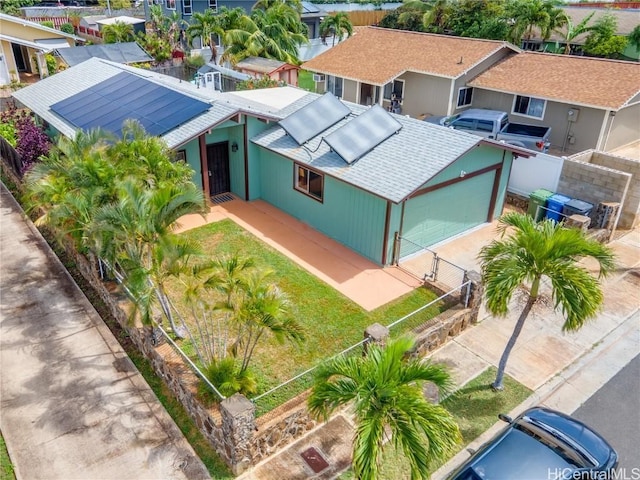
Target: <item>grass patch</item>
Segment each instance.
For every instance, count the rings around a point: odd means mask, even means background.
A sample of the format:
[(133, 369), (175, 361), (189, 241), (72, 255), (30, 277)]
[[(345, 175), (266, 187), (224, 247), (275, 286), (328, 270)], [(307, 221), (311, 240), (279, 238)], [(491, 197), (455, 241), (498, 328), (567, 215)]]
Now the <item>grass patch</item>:
[(311, 92), (316, 92), (316, 85), (313, 79), (313, 73), (305, 70), (299, 70), (298, 75), (298, 86), (301, 88)]
[[(286, 293), (292, 304), (293, 315), (305, 330), (306, 340), (303, 344), (280, 344), (268, 338), (258, 345), (252, 361), (252, 368), (258, 382), (259, 391), (263, 392), (362, 340), (364, 329), (374, 323), (387, 325), (436, 299), (437, 295), (425, 288), (416, 289), (408, 294), (369, 313), (333, 288), (316, 277), (227, 218), (181, 234), (199, 243), (205, 252), (213, 252), (217, 255), (237, 254), (242, 257), (252, 257), (259, 269), (271, 269), (275, 274), (273, 278), (280, 289)], [(310, 378), (306, 378), (259, 402), (259, 411), (272, 408), (309, 386)], [(396, 335), (407, 331), (437, 315), (444, 307), (439, 303), (428, 308), (394, 328), (392, 333)]]
[(8, 454), (8, 453), (4, 439), (0, 433), (0, 480), (15, 480), (15, 475), (13, 466)]
[[(457, 451), (444, 461), (433, 464), (430, 473), (435, 471), (498, 421), (497, 414), (502, 413), (507, 413), (525, 400), (531, 395), (532, 391), (507, 375), (503, 378), (505, 389), (500, 392), (494, 391), (491, 386), (496, 374), (496, 368), (490, 367), (442, 402), (443, 406), (453, 415), (460, 428), (463, 440)], [(409, 466), (404, 457), (389, 443), (384, 452), (382, 469), (379, 480), (407, 480), (411, 478)], [(342, 480), (350, 480), (354, 478), (353, 473), (349, 471), (338, 477)]]

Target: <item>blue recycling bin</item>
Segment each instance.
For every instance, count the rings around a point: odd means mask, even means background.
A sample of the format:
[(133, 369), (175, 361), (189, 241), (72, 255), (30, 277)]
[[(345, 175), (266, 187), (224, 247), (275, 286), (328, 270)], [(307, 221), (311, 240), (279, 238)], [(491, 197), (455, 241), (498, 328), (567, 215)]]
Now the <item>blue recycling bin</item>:
[(577, 199), (572, 199), (564, 205), (563, 210), (563, 214), (567, 216), (575, 215), (581, 215), (589, 217), (593, 209), (593, 204)]
[(562, 217), (562, 214), (565, 204), (572, 200), (571, 198), (557, 193), (548, 198), (547, 205), (546, 218), (551, 219), (557, 221), (561, 221)]

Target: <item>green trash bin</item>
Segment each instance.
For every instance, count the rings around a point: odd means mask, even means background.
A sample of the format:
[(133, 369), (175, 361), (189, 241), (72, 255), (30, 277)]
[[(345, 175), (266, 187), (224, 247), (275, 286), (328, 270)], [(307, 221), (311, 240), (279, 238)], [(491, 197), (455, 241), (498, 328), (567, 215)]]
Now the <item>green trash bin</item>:
[(528, 214), (534, 218), (536, 222), (542, 220), (545, 216), (546, 211), (544, 207), (547, 205), (547, 201), (554, 193), (548, 190), (544, 189), (538, 189), (530, 194), (529, 201), (528, 210)]

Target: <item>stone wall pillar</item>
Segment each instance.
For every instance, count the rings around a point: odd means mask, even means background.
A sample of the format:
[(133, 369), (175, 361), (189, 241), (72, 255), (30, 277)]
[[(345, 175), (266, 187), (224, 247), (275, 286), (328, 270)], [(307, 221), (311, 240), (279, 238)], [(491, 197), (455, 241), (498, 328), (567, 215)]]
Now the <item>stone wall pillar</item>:
[(384, 347), (389, 336), (389, 329), (378, 323), (374, 323), (366, 328), (364, 334), (364, 338), (369, 340), (371, 344), (372, 343)]
[(253, 464), (250, 452), (250, 444), (256, 429), (255, 416), (255, 405), (243, 395), (239, 394), (234, 395), (222, 401), (220, 405), (220, 410), (222, 418), (222, 430), (225, 443), (225, 451), (224, 453), (227, 458), (227, 464), (231, 467), (232, 471), (235, 475), (241, 474)]
[[(464, 283), (470, 281), (467, 306), (470, 310), (470, 324), (476, 324), (478, 320), (478, 316), (481, 305), (482, 305), (484, 290), (480, 273), (473, 271), (466, 271), (464, 279)], [(463, 292), (463, 300), (465, 296), (465, 292)]]

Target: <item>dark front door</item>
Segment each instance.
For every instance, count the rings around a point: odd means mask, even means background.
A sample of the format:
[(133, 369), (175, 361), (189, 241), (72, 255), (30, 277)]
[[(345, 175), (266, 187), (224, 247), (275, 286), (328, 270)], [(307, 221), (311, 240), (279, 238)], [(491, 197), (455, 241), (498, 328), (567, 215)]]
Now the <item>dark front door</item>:
[(208, 168), (209, 190), (211, 197), (222, 193), (226, 193), (230, 191), (230, 178), (229, 165), (228, 142), (207, 145), (207, 158)]

